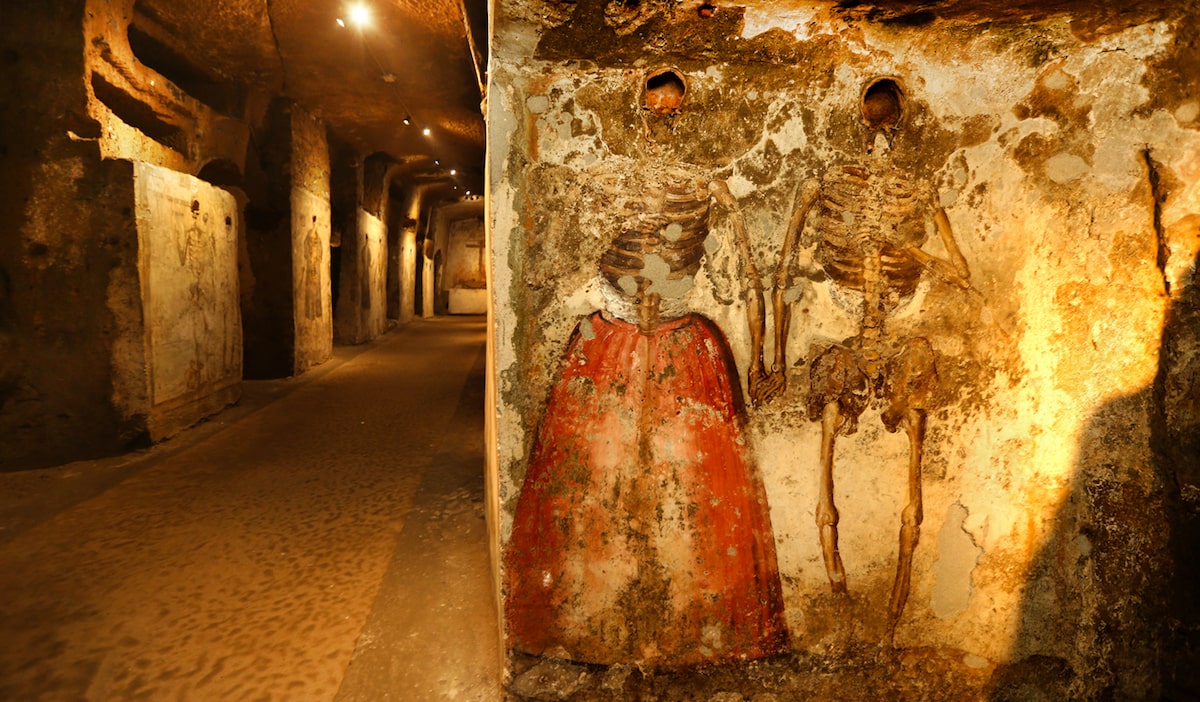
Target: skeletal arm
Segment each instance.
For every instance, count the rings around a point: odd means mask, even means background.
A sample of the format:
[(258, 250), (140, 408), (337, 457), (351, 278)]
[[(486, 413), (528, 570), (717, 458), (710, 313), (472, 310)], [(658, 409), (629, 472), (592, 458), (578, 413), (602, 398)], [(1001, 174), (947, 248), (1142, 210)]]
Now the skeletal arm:
[(753, 255), (744, 221), (736, 202), (724, 181), (715, 180), (710, 183), (710, 192), (720, 206), (728, 212), (734, 232), (736, 250), (742, 262), (743, 292), (746, 304), (747, 318), (751, 341), (750, 367), (748, 373), (748, 389), (752, 403), (758, 405), (770, 399), (780, 388), (772, 388), (764, 371), (763, 352), (765, 332), (765, 304), (762, 282)]
[(910, 247), (907, 251), (914, 259), (946, 281), (964, 289), (970, 288), (969, 278), (970, 274), (969, 267), (958, 246), (944, 208), (938, 207), (934, 214), (934, 221), (939, 235), (948, 255), (945, 259), (933, 255), (917, 247)]
[(789, 273), (796, 259), (800, 238), (808, 215), (820, 192), (815, 182), (810, 182), (801, 186), (797, 186), (792, 215), (788, 223), (780, 258), (775, 274), (772, 296), (775, 325), (773, 376), (778, 374), (781, 390), (786, 384), (786, 349), (791, 317), (790, 305), (787, 301), (786, 295), (789, 279)]

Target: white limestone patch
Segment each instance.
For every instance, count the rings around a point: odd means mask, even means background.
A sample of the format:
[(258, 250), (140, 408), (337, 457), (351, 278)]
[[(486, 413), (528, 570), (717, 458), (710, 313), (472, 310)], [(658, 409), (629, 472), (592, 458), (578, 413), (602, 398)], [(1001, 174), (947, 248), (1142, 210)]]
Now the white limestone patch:
[(1190, 101), (1184, 103), (1177, 107), (1173, 114), (1176, 120), (1182, 124), (1193, 122), (1200, 116), (1200, 102), (1194, 101)]
[(745, 9), (742, 39), (750, 39), (773, 29), (781, 29), (792, 34), (801, 41), (811, 38), (810, 26), (819, 8), (815, 7), (783, 10), (777, 7), (767, 6), (763, 7), (747, 6)]

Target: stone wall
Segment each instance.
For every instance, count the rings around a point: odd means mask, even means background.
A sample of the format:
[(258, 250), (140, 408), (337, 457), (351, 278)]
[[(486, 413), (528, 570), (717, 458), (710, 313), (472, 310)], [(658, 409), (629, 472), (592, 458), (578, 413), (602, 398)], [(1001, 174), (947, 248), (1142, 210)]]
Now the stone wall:
[(238, 289), (237, 222), (241, 216), (235, 197), (194, 177), (144, 163), (135, 163), (134, 174), (142, 316), (144, 323), (149, 407), (145, 409), (152, 441), (168, 436), (237, 400), (242, 374), (242, 334)]
[(0, 243), (0, 392), (0, 469), (21, 469), (110, 454), (162, 438), (237, 400), (243, 364), (242, 316), (247, 322), (245, 368), (255, 377), (277, 377), (298, 372), (330, 357), (332, 340), (329, 283), (329, 156), (324, 124), (303, 109), (271, 97), (267, 89), (220, 80), (179, 53), (170, 30), (131, 0), (88, 0), (84, 2), (6, 8), (1, 38), (9, 71), (0, 100), (4, 130), (0, 179), (4, 186), (3, 228), (12, 233)]
[[(1184, 77), (1196, 72), (1195, 7), (1115, 17), (1097, 9), (992, 18), (985, 15), (881, 21), (796, 2), (791, 12), (636, 3), (499, 3), (489, 97), (499, 494), (511, 641), (526, 652), (611, 663), (672, 665), (635, 631), (680, 602), (706, 596), (677, 585), (693, 575), (666, 562), (664, 538), (710, 540), (689, 487), (673, 483), (689, 459), (653, 457), (662, 449), (613, 448), (622, 441), (640, 442), (678, 421), (579, 370), (600, 323), (587, 316), (603, 308), (657, 340), (660, 321), (646, 321), (648, 295), (660, 295), (659, 318), (676, 319), (687, 310), (711, 321), (728, 344), (737, 422), (743, 426), (750, 485), (761, 478), (779, 579), (790, 651), (833, 656), (850, 642), (886, 642), (904, 649), (956, 649), (988, 666), (1042, 658), (1064, 661), (1075, 695), (1155, 695), (1169, 639), (1187, 613), (1170, 607), (1173, 564), (1168, 536), (1194, 513), (1196, 491), (1181, 437), (1195, 427), (1194, 336), (1179, 337), (1200, 246), (1200, 97)], [(513, 554), (514, 522), (578, 538), (562, 568), (513, 573), (531, 560)], [(631, 630), (595, 645), (587, 589), (609, 592)], [(553, 602), (540, 644), (510, 626), (527, 615), (529, 579)], [(654, 489), (605, 477), (600, 455), (632, 463), (634, 474), (673, 476)], [(755, 653), (708, 642), (692, 656), (715, 660)], [(603, 427), (591, 406), (604, 402), (604, 391), (623, 394)], [(636, 375), (646, 394), (678, 381)], [(547, 462), (537, 456), (570, 446), (570, 458)], [(647, 572), (668, 572), (661, 590), (647, 585)], [(671, 227), (704, 206), (708, 220)], [(719, 341), (699, 353), (720, 363)], [(561, 424), (584, 433), (565, 445)], [(532, 462), (541, 466), (536, 487), (526, 481)], [(621, 489), (652, 503), (635, 509)], [(721, 404), (705, 389), (701, 411)], [(589, 582), (579, 591), (550, 582)], [(538, 522), (538, 508), (559, 516)], [(583, 495), (601, 485), (612, 495)], [(700, 264), (680, 262), (700, 250)]]
[(337, 342), (359, 344), (376, 338), (383, 333), (386, 325), (386, 289), (387, 241), (385, 224), (378, 217), (360, 209), (356, 213), (356, 226), (352, 232), (342, 234), (354, 236), (354, 243), (349, 247), (343, 238), (342, 284), (336, 321), (338, 325)]
[[(0, 471), (37, 467), (88, 455), (112, 453), (145, 436), (145, 418), (136, 412), (145, 405), (144, 373), (136, 372), (143, 357), (131, 164), (102, 160), (98, 145), (99, 125), (89, 117), (84, 68), (83, 2), (5, 6), (0, 34), (6, 65), (0, 100), (0, 182), (3, 194), (0, 210), (0, 362)], [(131, 368), (135, 377), (118, 378), (116, 368)]]
[(295, 328), (294, 370), (300, 373), (327, 360), (332, 354), (333, 327), (330, 279), (330, 172), (329, 149), (325, 128), (321, 121), (298, 106), (293, 106), (291, 113), (292, 142), (290, 207), (291, 211), (293, 298), (295, 302), (294, 324)]
[(442, 265), (440, 270), (435, 270), (438, 296), (445, 296), (445, 311), (451, 314), (485, 314), (487, 306), (487, 286), (485, 261), (486, 241), (482, 217), (473, 214), (476, 210), (481, 211), (484, 203), (480, 200), (442, 207), (438, 216), (438, 251)]
[(401, 324), (409, 323), (416, 317), (417, 285), (416, 271), (418, 266), (423, 265), (423, 257), (418, 248), (418, 223), (424, 207), (425, 186), (414, 186), (406, 191), (397, 211), (399, 220), (398, 253), (396, 260), (399, 297), (398, 320)]

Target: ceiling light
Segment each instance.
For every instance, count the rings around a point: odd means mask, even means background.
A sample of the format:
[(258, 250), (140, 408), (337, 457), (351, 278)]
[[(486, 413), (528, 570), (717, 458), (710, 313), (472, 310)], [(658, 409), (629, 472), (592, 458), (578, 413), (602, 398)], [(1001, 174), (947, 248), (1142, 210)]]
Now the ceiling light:
[(338, 26), (344, 28), (346, 25), (345, 21), (341, 18), (340, 17), (336, 19), (336, 24), (337, 22)]
[(430, 128), (427, 127), (423, 129), (423, 134), (426, 136), (430, 136), (431, 132)]
[(440, 166), (440, 160), (435, 159), (434, 163), (436, 167), (437, 166)]
[(411, 120), (412, 122), (410, 115), (406, 114), (402, 120), (404, 125), (411, 125)]
[(360, 29), (365, 27), (371, 23), (371, 12), (369, 7), (362, 3), (356, 3), (349, 6), (348, 10), (350, 22)]
[(455, 176), (457, 173), (456, 169), (450, 169), (449, 173), (451, 176)]

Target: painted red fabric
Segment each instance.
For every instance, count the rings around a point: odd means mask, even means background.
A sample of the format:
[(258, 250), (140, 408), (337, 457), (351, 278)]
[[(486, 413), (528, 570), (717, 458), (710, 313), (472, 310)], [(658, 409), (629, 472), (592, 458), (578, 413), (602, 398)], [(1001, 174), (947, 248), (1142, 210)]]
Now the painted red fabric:
[(745, 442), (740, 387), (727, 343), (715, 324), (697, 314), (662, 323), (651, 335), (641, 333), (637, 326), (597, 312), (584, 321), (569, 343), (561, 379), (554, 388), (537, 434), (506, 551), (508, 632), (515, 647), (525, 652), (601, 664), (627, 663), (661, 668), (762, 657), (781, 651), (787, 643), (779, 576), (765, 492)]

